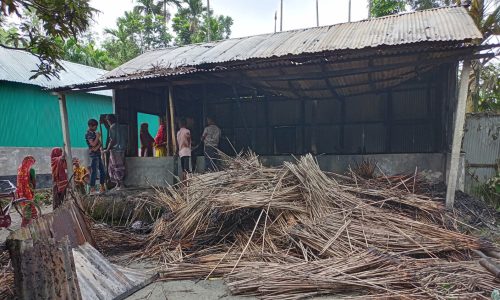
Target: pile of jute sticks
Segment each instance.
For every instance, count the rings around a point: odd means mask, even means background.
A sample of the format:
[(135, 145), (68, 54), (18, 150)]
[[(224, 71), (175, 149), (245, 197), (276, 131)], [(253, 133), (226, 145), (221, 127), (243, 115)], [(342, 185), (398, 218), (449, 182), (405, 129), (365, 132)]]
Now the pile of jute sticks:
[[(324, 295), (365, 299), (413, 299), (488, 298), (492, 291), (500, 286), (495, 269), (499, 261), (493, 257), (480, 257), (479, 253), (496, 253), (497, 244), (459, 231), (460, 221), (455, 219), (453, 212), (445, 211), (442, 200), (425, 193), (428, 187), (418, 174), (367, 179), (352, 172), (344, 176), (322, 172), (316, 160), (310, 154), (299, 158), (293, 163), (287, 162), (281, 167), (264, 167), (252, 153), (233, 157), (222, 156), (223, 167), (221, 171), (193, 176), (175, 186), (158, 191), (156, 204), (169, 213), (158, 220), (137, 257), (155, 260), (161, 266), (160, 279), (167, 280), (224, 278), (233, 294), (257, 296), (268, 299), (298, 299)], [(485, 260), (494, 268), (483, 267)]]

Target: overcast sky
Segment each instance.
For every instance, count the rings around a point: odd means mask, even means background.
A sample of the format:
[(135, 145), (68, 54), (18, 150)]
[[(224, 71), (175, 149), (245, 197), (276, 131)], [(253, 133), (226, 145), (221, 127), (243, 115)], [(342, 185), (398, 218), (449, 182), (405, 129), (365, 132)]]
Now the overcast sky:
[[(277, 27), (279, 31), (279, 12), (280, 0), (210, 0), (210, 4), (215, 13), (230, 16), (234, 19), (231, 37), (241, 37), (272, 32), (274, 31), (274, 17), (275, 11), (278, 11), (278, 20)], [(316, 0), (283, 0), (283, 30), (304, 28), (316, 26)], [(131, 10), (134, 5), (134, 0), (91, 0), (92, 6), (102, 12), (96, 16), (96, 23), (94, 26), (93, 31), (102, 35), (104, 28), (114, 27), (117, 18), (123, 15), (126, 10)], [(329, 25), (348, 21), (348, 4), (349, 0), (319, 0), (319, 17), (320, 25)], [(352, 10), (351, 17), (352, 21), (360, 20), (367, 18), (368, 13), (367, 0), (352, 0)], [(176, 9), (171, 8), (172, 15)], [(201, 0), (203, 1), (206, 6), (206, 0)]]

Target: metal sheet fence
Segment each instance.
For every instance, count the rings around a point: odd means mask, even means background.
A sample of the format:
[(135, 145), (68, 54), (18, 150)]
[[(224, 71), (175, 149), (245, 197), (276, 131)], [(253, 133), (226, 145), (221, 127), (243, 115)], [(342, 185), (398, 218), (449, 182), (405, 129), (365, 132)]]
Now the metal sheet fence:
[(478, 114), (471, 114), (467, 116), (466, 120), (463, 144), (463, 151), (465, 152), (466, 168), (465, 191), (472, 192), (479, 186), (484, 183), (489, 179), (495, 176), (498, 171), (498, 166), (500, 159), (500, 115)]

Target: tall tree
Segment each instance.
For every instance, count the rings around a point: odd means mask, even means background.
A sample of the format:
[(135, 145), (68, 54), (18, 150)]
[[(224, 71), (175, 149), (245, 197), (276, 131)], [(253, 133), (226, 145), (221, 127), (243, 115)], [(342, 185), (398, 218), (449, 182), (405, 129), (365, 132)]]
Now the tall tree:
[(479, 84), (479, 90), (478, 111), (491, 111), (500, 112), (500, 63), (491, 63), (484, 67), (483, 67)]
[[(478, 43), (487, 43), (494, 35), (500, 35), (500, 6), (497, 0), (472, 0), (469, 9), (469, 13), (472, 18), (483, 35), (483, 39)], [(480, 86), (482, 71), (489, 62), (490, 62), (491, 58), (472, 61), (472, 72), (469, 84), (469, 93), (467, 101), (467, 111), (469, 112), (478, 111), (481, 98), (480, 93)], [(495, 54), (498, 56), (500, 52), (497, 47)], [(498, 67), (493, 69), (494, 70), (499, 71)]]
[(448, 6), (452, 0), (407, 0), (408, 4), (410, 5), (413, 10), (419, 10), (435, 8), (443, 6)]
[(121, 64), (133, 58), (143, 52), (161, 47), (166, 47), (170, 44), (172, 37), (168, 30), (163, 14), (162, 3), (149, 0), (140, 0), (135, 8), (131, 11), (125, 12), (123, 17), (118, 18), (117, 23), (117, 29), (106, 29), (105, 31), (107, 38), (103, 44), (104, 48), (109, 51), (109, 55), (111, 59)]
[(406, 0), (370, 0), (370, 17), (380, 17), (393, 14), (396, 14), (405, 10)]
[(64, 54), (63, 59), (73, 62), (90, 66), (98, 68), (105, 69), (109, 70), (117, 66), (117, 62), (110, 57), (108, 51), (105, 50), (98, 47), (95, 42), (92, 38), (91, 34), (87, 34), (79, 40), (77, 40), (74, 38), (70, 38), (65, 41), (60, 40), (63, 50)]
[(177, 13), (172, 20), (172, 27), (176, 35), (176, 43), (180, 45), (203, 42), (207, 40), (208, 33), (210, 33), (211, 40), (219, 40), (229, 38), (231, 31), (231, 27), (233, 24), (233, 20), (230, 16), (214, 15), (212, 9), (209, 16), (207, 8), (204, 6), (201, 0), (184, 0), (183, 7), (179, 9)]
[[(470, 15), (483, 35), (483, 39), (477, 42), (481, 44), (489, 41), (490, 37), (500, 35), (500, 3), (496, 0), (471, 0), (468, 10)], [(462, 0), (370, 0), (371, 15), (377, 17), (399, 12), (404, 10), (407, 4), (413, 10), (419, 10), (451, 5), (461, 5)], [(469, 90), (467, 102), (467, 112), (478, 111), (481, 98), (480, 92), (481, 72), (492, 58), (486, 58), (472, 61), (472, 72), (469, 84)], [(496, 55), (500, 54), (497, 49)]]
[(92, 17), (96, 10), (91, 7), (88, 0), (46, 0), (42, 1), (36, 0), (0, 0), (0, 26), (5, 29), (7, 17), (17, 16), (20, 20), (18, 27), (18, 35), (9, 35), (10, 39), (9, 43), (0, 43), (2, 47), (26, 50), (36, 55), (40, 61), (32, 77), (43, 75), (49, 78), (52, 76), (58, 76), (58, 72), (63, 69), (59, 61), (63, 57), (64, 53), (57, 41), (59, 39), (76, 38), (89, 28)]
[(134, 11), (137, 11), (138, 13), (146, 15), (151, 14), (161, 14), (162, 10), (162, 3), (154, 3), (157, 1), (153, 0), (137, 0), (137, 4), (134, 8)]
[(182, 7), (181, 6), (182, 0), (160, 0), (163, 4), (163, 15), (166, 22), (167, 23), (169, 22), (171, 18), (171, 14), (169, 8), (169, 6), (174, 6), (178, 8)]
[(145, 15), (149, 14), (162, 15), (167, 24), (170, 19), (171, 15), (169, 9), (170, 6), (174, 6), (180, 9), (182, 0), (137, 0), (137, 5), (133, 8), (140, 13)]
[(141, 50), (140, 46), (131, 34), (131, 30), (126, 24), (122, 22), (118, 22), (116, 29), (106, 29), (105, 31), (108, 37), (103, 44), (104, 49), (108, 52), (111, 58), (115, 60), (118, 64), (122, 64), (125, 62), (130, 60), (140, 54)]

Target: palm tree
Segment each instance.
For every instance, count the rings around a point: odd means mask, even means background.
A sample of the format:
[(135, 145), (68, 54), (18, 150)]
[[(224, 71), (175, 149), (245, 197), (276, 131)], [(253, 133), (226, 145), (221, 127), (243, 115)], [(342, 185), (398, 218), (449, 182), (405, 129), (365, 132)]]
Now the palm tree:
[[(472, 0), (470, 6), (469, 13), (472, 18), (483, 35), (483, 38), (479, 44), (486, 43), (495, 35), (500, 35), (500, 7), (497, 0)], [(479, 85), (482, 70), (491, 59), (492, 58), (484, 58), (486, 59), (472, 61), (472, 72), (469, 83), (469, 96), (467, 100), (467, 112), (472, 112), (478, 110), (480, 96), (479, 92), (480, 88), (480, 83)], [(500, 52), (498, 49), (495, 54), (496, 57)]]
[(155, 0), (137, 0), (137, 4), (134, 8), (134, 11), (144, 15), (155, 14), (161, 14), (162, 10), (161, 12), (162, 7), (161, 3), (155, 3)]
[(163, 15), (166, 23), (168, 23), (169, 22), (171, 18), (171, 14), (169, 10), (168, 9), (169, 6), (174, 6), (180, 9), (182, 1), (180, 0), (163, 0)]
[(138, 4), (134, 7), (134, 11), (135, 11), (143, 15), (162, 15), (164, 18), (167, 24), (170, 19), (171, 15), (168, 9), (169, 6), (175, 6), (180, 8), (182, 1), (180, 0), (137, 0)]
[[(500, 35), (500, 8), (498, 0), (470, 0), (469, 13), (477, 26), (483, 35), (483, 39), (477, 42), (481, 44), (488, 42), (494, 35)], [(472, 61), (472, 71), (469, 84), (469, 96), (467, 100), (467, 112), (477, 111), (479, 100), (479, 86), (481, 71), (492, 58), (484, 58), (486, 59)], [(416, 10), (428, 9), (441, 6), (448, 6), (452, 4), (461, 5), (462, 0), (402, 0)], [(369, 8), (372, 9), (374, 4), (385, 3), (391, 3), (380, 0), (369, 0)], [(500, 54), (500, 51), (497, 50), (496, 55)], [(398, 2), (397, 0), (393, 0), (394, 4)]]
[(202, 18), (203, 12), (206, 11), (206, 7), (203, 6), (202, 0), (183, 0), (183, 3), (187, 5), (187, 7), (181, 9), (184, 14), (188, 17), (190, 24), (190, 29), (191, 33), (194, 33), (198, 31), (200, 25), (200, 21)]

